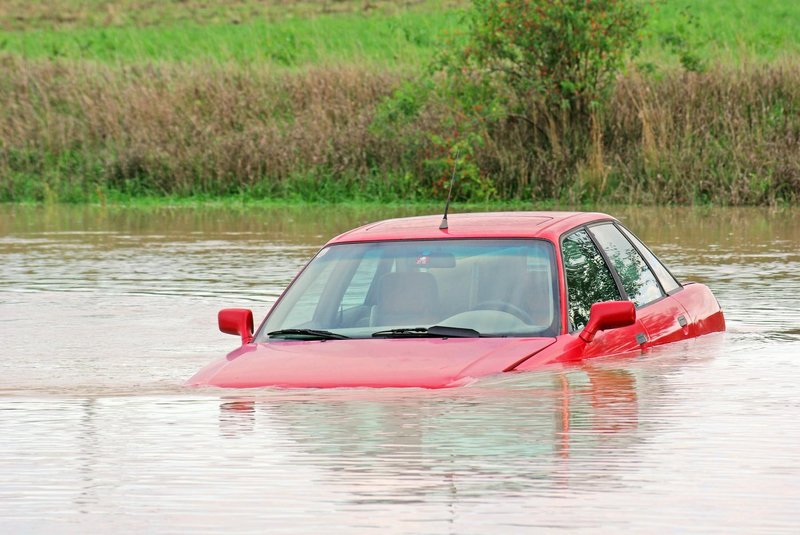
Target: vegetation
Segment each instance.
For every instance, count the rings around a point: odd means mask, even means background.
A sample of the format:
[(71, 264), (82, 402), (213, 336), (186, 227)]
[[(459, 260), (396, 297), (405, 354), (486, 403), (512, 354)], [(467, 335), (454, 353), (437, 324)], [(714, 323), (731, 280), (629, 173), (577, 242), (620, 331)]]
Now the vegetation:
[[(24, 0), (0, 0), (0, 51), (28, 58), (88, 60), (125, 64), (157, 61), (254, 62), (280, 67), (371, 61), (382, 67), (421, 65), (433, 57), (439, 48), (440, 38), (467, 28), (469, 0), (217, 0), (188, 0), (161, 2), (146, 0), (51, 0), (43, 3)], [(652, 7), (639, 61), (650, 66), (678, 65), (682, 54), (696, 55), (700, 61), (770, 60), (800, 52), (800, 3), (789, 0), (766, 2), (755, 0), (706, 0), (697, 3), (684, 0), (645, 0)]]
[(378, 68), (417, 66), (429, 61), (435, 49), (436, 36), (458, 28), (459, 12), (434, 11), (430, 12), (409, 11), (404, 13), (366, 16), (360, 13), (310, 18), (289, 18), (281, 20), (255, 19), (239, 24), (200, 24), (191, 20), (177, 22), (169, 26), (119, 27), (92, 27), (63, 30), (35, 30), (23, 32), (0, 32), (0, 50), (30, 58), (60, 60), (89, 60), (112, 64), (119, 62), (134, 64), (153, 62), (176, 62), (257, 64), (263, 67), (283, 69), (314, 65), (368, 63)]
[[(44, 10), (39, 3), (0, 0), (0, 137), (0, 199), (86, 202), (141, 196), (295, 198), (310, 200), (424, 200), (443, 195), (456, 157), (461, 181), (457, 193), (461, 200), (538, 200), (752, 204), (796, 202), (800, 194), (800, 35), (791, 30), (800, 23), (800, 5), (787, 1), (763, 5), (755, 0), (710, 0), (687, 9), (677, 0), (657, 1), (645, 10), (633, 0), (597, 0), (607, 11), (582, 10), (585, 2), (531, 3), (576, 10), (572, 34), (557, 26), (560, 14), (548, 19), (530, 10), (517, 20), (547, 26), (549, 46), (571, 46), (579, 59), (572, 67), (559, 61), (558, 49), (536, 45), (541, 34), (517, 33), (495, 1), (475, 0), (477, 18), (464, 16), (469, 2), (316, 1), (298, 2), (239, 0), (154, 3), (141, 0), (57, 0)], [(502, 4), (519, 11), (526, 2), (510, 0)], [(604, 27), (613, 12), (625, 23)], [(418, 75), (436, 57), (433, 69)]]
[(466, 0), (454, 0), (447, 2), (432, 0), (195, 0), (169, 0), (161, 2), (150, 0), (50, 0), (46, 2), (31, 2), (27, 0), (3, 0), (0, 4), (0, 28), (7, 30), (58, 29), (169, 26), (189, 22), (206, 25), (231, 24), (240, 24), (259, 19), (278, 21), (293, 18), (306, 19), (329, 15), (359, 13), (367, 15), (394, 14), (412, 9), (428, 10), (453, 8), (464, 4)]

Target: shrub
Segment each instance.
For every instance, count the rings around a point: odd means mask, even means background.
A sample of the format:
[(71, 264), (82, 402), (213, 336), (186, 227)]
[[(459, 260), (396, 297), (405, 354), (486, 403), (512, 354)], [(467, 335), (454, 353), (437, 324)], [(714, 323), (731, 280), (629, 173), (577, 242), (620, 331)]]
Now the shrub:
[[(416, 88), (406, 84), (377, 114), (386, 131), (386, 122), (399, 127), (433, 112), (440, 114), (437, 131), (415, 132), (416, 137), (425, 139), (428, 145), (422, 157), (421, 178), (435, 189), (443, 182), (444, 170), (457, 146), (467, 158), (460, 174), (465, 186), (456, 197), (487, 198), (497, 195), (551, 197), (563, 194), (564, 180), (552, 180), (553, 175), (577, 176), (589, 196), (600, 195), (607, 186), (607, 167), (604, 163), (601, 108), (608, 100), (615, 79), (627, 58), (637, 52), (647, 13), (641, 0), (473, 0), (468, 33), (451, 41)], [(550, 160), (547, 176), (534, 174), (541, 160)], [(520, 172), (504, 185), (493, 183), (496, 177), (507, 174)]]
[(645, 6), (638, 0), (475, 0), (467, 45), (458, 52), (445, 57), (443, 63), (451, 76), (455, 75), (460, 83), (469, 80), (494, 87), (500, 94), (507, 93), (512, 97), (511, 111), (531, 116), (536, 110), (552, 113), (564, 109), (571, 118), (582, 120), (605, 100), (616, 76), (628, 56), (637, 52), (646, 18)]

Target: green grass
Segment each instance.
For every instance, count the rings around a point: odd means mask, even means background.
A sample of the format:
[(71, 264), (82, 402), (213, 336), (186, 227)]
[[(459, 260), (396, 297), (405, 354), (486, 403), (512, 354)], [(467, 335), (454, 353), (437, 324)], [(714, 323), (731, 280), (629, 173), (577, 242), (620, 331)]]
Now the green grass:
[[(259, 2), (252, 1), (221, 2), (226, 9), (156, 12), (161, 3), (144, 3), (136, 13), (115, 23), (101, 24), (102, 13), (82, 12), (67, 23), (42, 23), (40, 18), (32, 18), (25, 26), (23, 17), (0, 19), (0, 51), (31, 58), (50, 58), (81, 59), (112, 63), (196, 61), (272, 64), (281, 67), (368, 62), (380, 66), (414, 66), (424, 64), (435, 52), (443, 33), (464, 30), (463, 3), (427, 2), (407, 8), (386, 9), (387, 2), (381, 3), (382, 9), (327, 14), (321, 9), (296, 12), (283, 5), (272, 6), (267, 17)], [(689, 49), (703, 61), (771, 58), (800, 52), (800, 2), (789, 0), (766, 2), (758, 0), (706, 0), (699, 2), (684, 0), (661, 0), (656, 2), (641, 59), (659, 64), (676, 62), (682, 50)], [(64, 5), (79, 4), (76, 0), (60, 0)], [(322, 2), (304, 2), (304, 6), (326, 4)]]
[(661, 62), (670, 60), (672, 53), (671, 41), (685, 41), (704, 60), (738, 61), (755, 59), (762, 60), (771, 60), (784, 55), (792, 55), (800, 52), (800, 2), (793, 0), (704, 0), (700, 2), (685, 0), (658, 0), (649, 24), (648, 37), (644, 44), (643, 57)]
[(46, 0), (0, 0), (0, 30), (70, 29), (106, 27), (130, 27), (167, 26), (179, 23), (192, 22), (201, 24), (244, 23), (256, 20), (280, 20), (290, 18), (311, 18), (322, 15), (349, 13), (390, 14), (412, 9), (426, 10), (463, 5), (467, 0), (215, 0)]
[(284, 67), (368, 62), (372, 64), (398, 66), (423, 64), (432, 56), (442, 35), (459, 27), (462, 16), (459, 11), (408, 11), (392, 15), (343, 14), (310, 18), (294, 18), (273, 22), (258, 20), (240, 24), (216, 24), (204, 25), (193, 22), (180, 22), (167, 26), (84, 28), (65, 30), (36, 30), (21, 32), (0, 32), (0, 50), (30, 58), (79, 59), (113, 63), (132, 63), (156, 61), (266, 63)]

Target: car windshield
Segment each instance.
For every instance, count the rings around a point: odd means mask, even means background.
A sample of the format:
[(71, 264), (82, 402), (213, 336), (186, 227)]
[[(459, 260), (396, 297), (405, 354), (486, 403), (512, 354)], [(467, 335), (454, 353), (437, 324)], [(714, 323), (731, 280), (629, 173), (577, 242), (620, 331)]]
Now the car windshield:
[(553, 246), (549, 241), (532, 239), (450, 240), (396, 241), (336, 244), (322, 249), (297, 278), (274, 307), (258, 334), (257, 341), (272, 339), (328, 339), (406, 336), (556, 336), (558, 324), (558, 290)]

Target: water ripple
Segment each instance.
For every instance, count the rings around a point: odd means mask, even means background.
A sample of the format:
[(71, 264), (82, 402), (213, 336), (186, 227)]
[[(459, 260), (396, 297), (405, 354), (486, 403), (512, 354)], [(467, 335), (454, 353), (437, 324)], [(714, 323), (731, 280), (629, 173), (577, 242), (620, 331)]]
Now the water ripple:
[(744, 210), (624, 209), (620, 215), (681, 277), (711, 284), (726, 313), (729, 332), (652, 349), (638, 358), (597, 360), (570, 368), (490, 377), (457, 389), (228, 390), (187, 388), (182, 382), (201, 366), (238, 345), (236, 339), (216, 332), (216, 310), (225, 306), (251, 307), (260, 319), (293, 275), (327, 237), (360, 223), (389, 215), (317, 209), (313, 218), (294, 210), (262, 211), (168, 210), (158, 211), (0, 207), (0, 322), (4, 357), (0, 362), (0, 517), (8, 533), (146, 532), (151, 533), (297, 533), (464, 533), (554, 531), (613, 532), (794, 533), (800, 520), (796, 500), (800, 493), (800, 426), (798, 422), (800, 362), (800, 230), (795, 212)]

